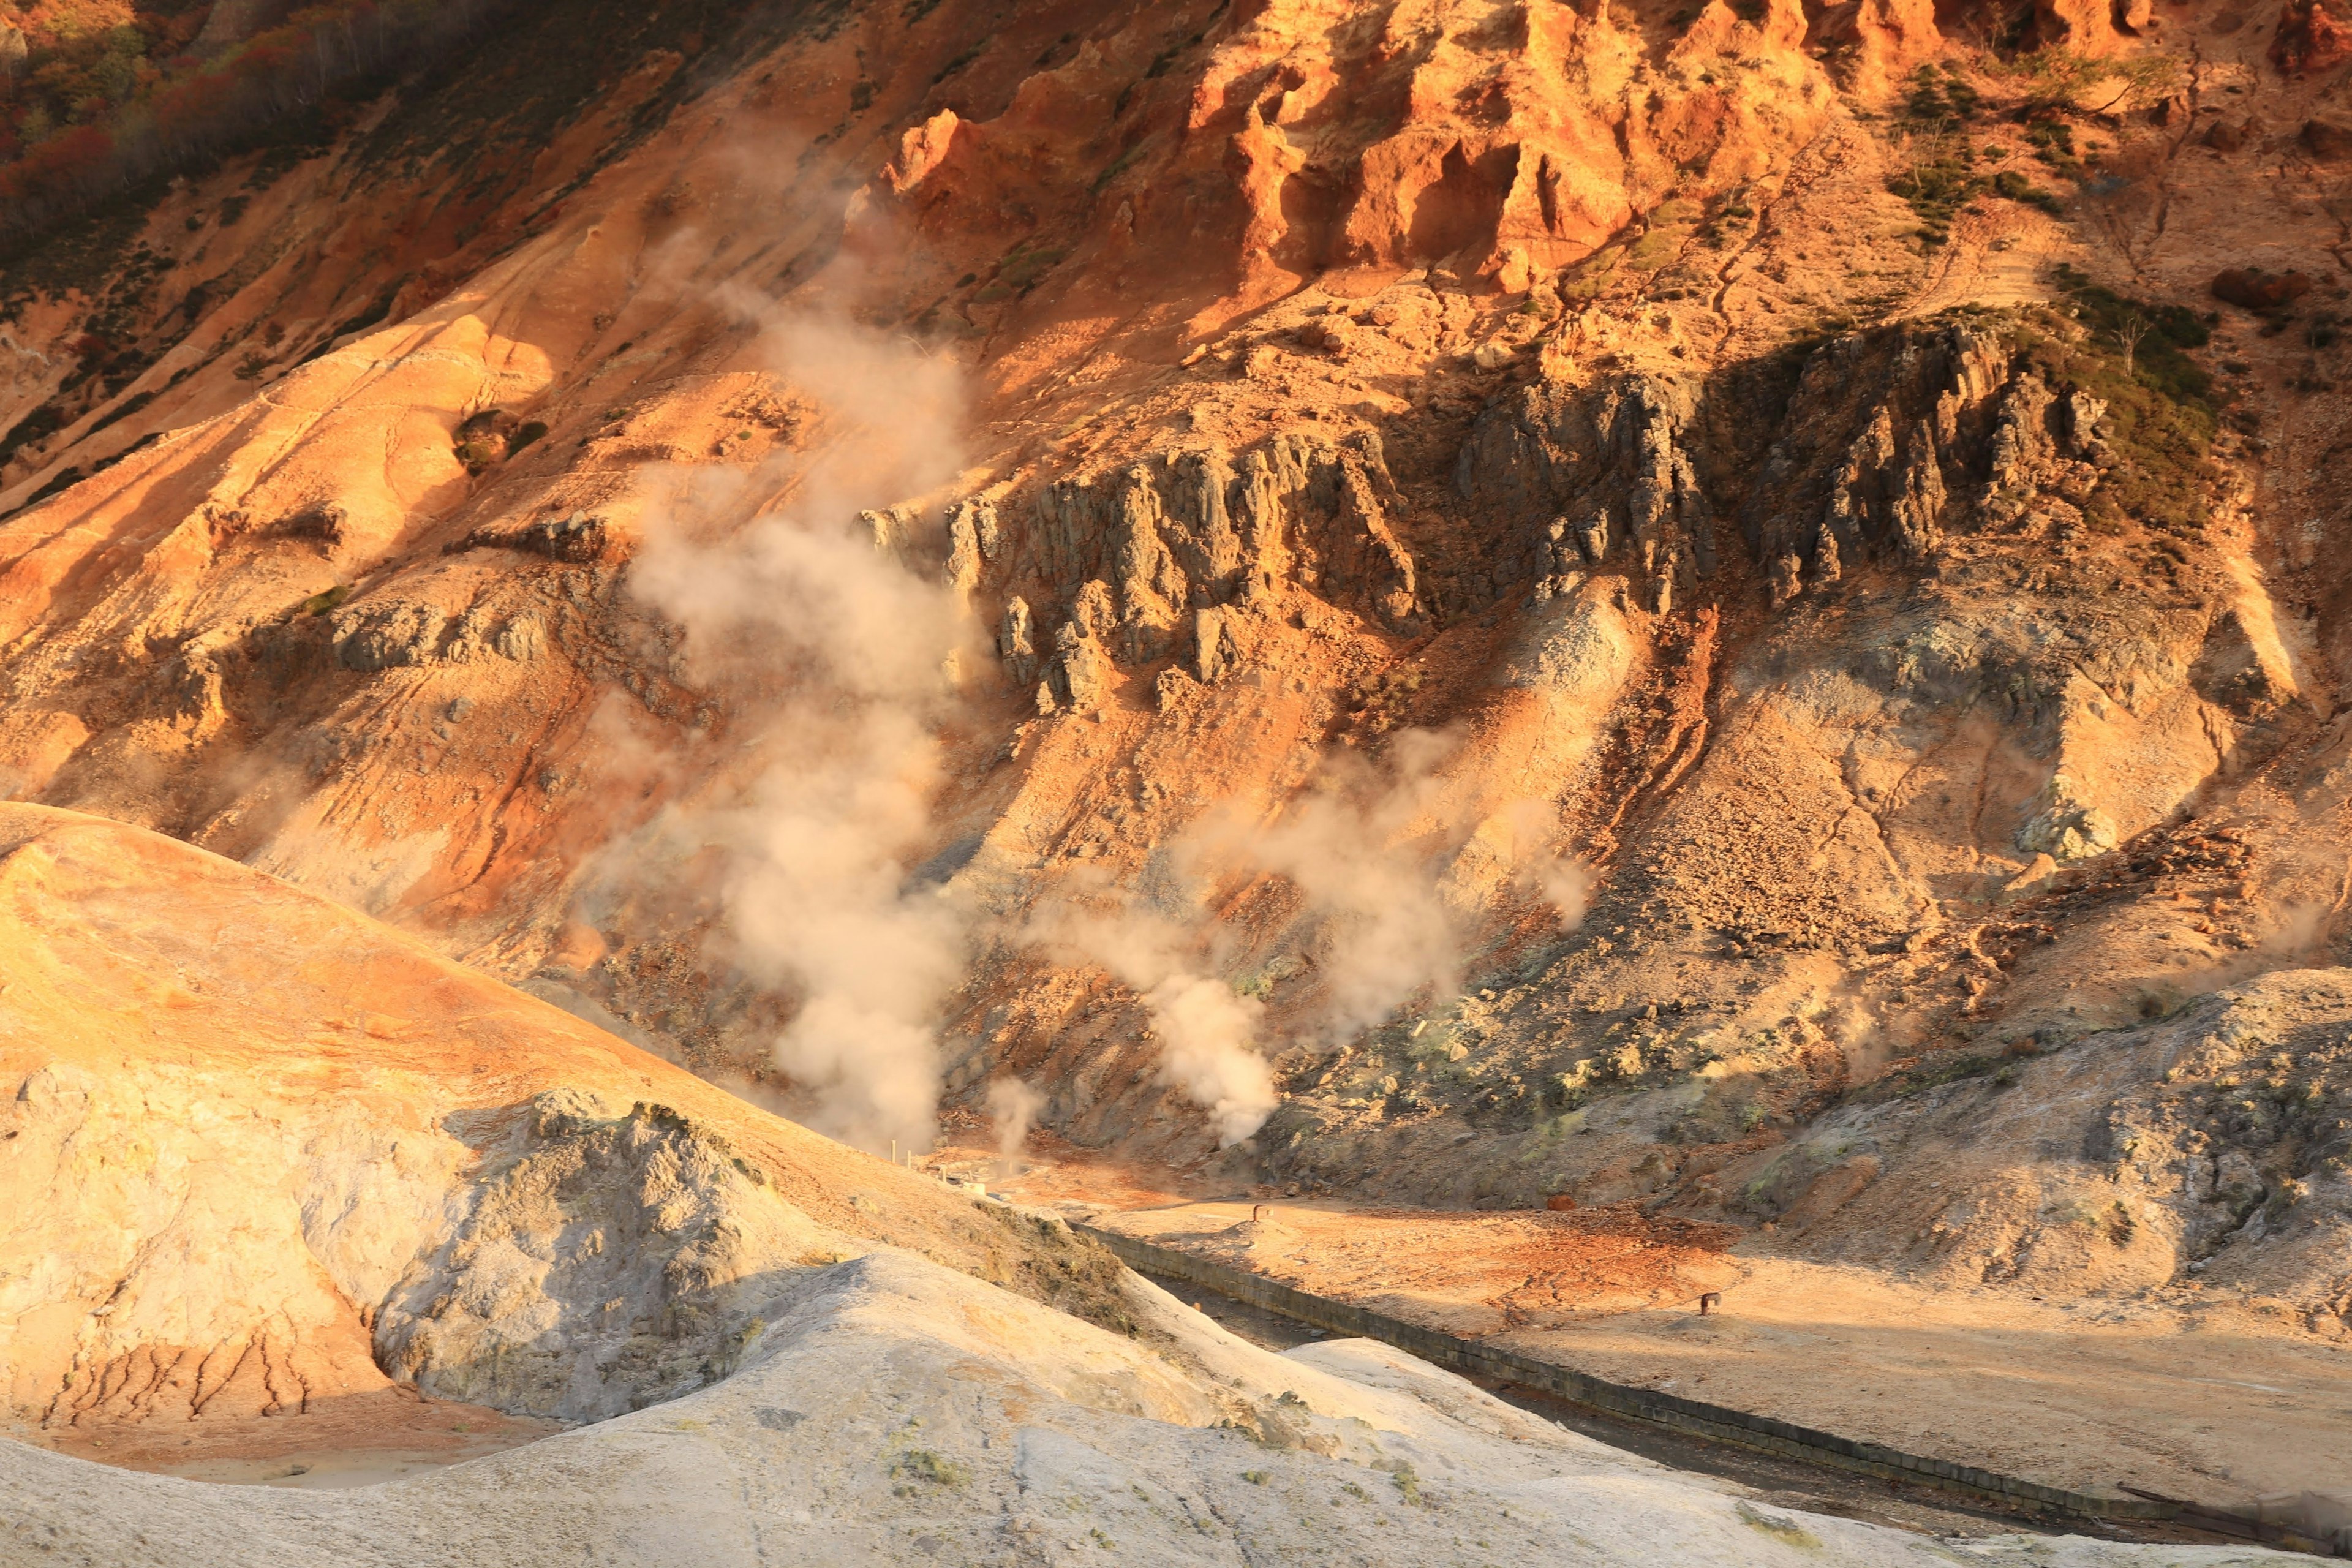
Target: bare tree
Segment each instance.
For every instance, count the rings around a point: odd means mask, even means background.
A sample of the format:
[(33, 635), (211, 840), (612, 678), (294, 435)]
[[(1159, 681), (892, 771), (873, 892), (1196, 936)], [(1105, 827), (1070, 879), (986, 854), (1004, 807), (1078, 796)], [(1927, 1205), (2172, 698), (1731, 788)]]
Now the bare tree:
[(2137, 350), (2140, 343), (2157, 330), (2156, 324), (2137, 310), (2127, 310), (2117, 321), (2114, 328), (2115, 334), (2123, 351), (2126, 375), (2133, 374)]

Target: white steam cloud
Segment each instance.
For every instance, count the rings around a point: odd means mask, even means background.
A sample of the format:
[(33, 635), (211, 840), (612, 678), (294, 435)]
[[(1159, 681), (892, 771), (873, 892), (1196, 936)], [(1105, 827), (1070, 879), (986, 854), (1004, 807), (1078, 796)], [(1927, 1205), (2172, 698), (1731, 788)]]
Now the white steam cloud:
[(997, 1177), (1003, 1181), (1019, 1173), (1018, 1163), (1028, 1135), (1045, 1104), (1044, 1097), (1025, 1082), (1014, 1078), (999, 1078), (989, 1084), (984, 1103), (995, 1128), (998, 1152)]
[(1320, 1026), (1344, 1034), (1377, 1024), (1424, 986), (1444, 992), (1458, 987), (1465, 931), (1463, 916), (1444, 896), (1435, 861), (1458, 837), (1444, 806), (1439, 768), (1457, 747), (1452, 736), (1409, 730), (1393, 738), (1385, 772), (1349, 752), (1332, 759), (1317, 791), (1302, 798), (1284, 817), (1237, 838), (1229, 823), (1208, 829), (1203, 852), (1234, 851), (1261, 869), (1283, 874), (1297, 888), (1307, 913), (1323, 926), (1318, 965), (1325, 993)]
[(1033, 919), (1031, 935), (1098, 963), (1137, 992), (1152, 1020), (1160, 1047), (1161, 1079), (1207, 1110), (1222, 1147), (1242, 1141), (1256, 1131), (1278, 1103), (1270, 1067), (1253, 1045), (1263, 1007), (1256, 1000), (1235, 994), (1198, 955), (1199, 939), (1186, 928), (1145, 911), (1124, 907), (1083, 909), (1062, 903)]
[(790, 317), (766, 324), (760, 342), (777, 374), (821, 405), (824, 428), (810, 455), (787, 455), (742, 477), (677, 472), (658, 479), (630, 580), (633, 593), (683, 630), (687, 678), (729, 695), (740, 754), (727, 765), (732, 797), (677, 807), (657, 836), (725, 851), (724, 905), (735, 958), (754, 981), (792, 993), (798, 1009), (774, 1045), (775, 1064), (814, 1100), (820, 1129), (865, 1146), (928, 1147), (934, 1134), (939, 1076), (935, 1021), (965, 965), (966, 918), (932, 890), (909, 889), (906, 864), (922, 843), (940, 763), (934, 726), (954, 698), (947, 671), (968, 630), (960, 599), (880, 552), (856, 516), (943, 485), (959, 470), (962, 386), (953, 369), (902, 342), (837, 322)]
[(1571, 930), (1580, 924), (1590, 906), (1593, 877), (1590, 868), (1574, 859), (1560, 858), (1538, 865), (1530, 875), (1538, 893), (1554, 910), (1563, 930)]
[[(1239, 878), (1277, 874), (1295, 889), (1318, 982), (1313, 1003), (1286, 1019), (1287, 1026), (1315, 1037), (1344, 1037), (1384, 1021), (1418, 994), (1443, 997), (1461, 986), (1477, 901), (1458, 886), (1457, 854), (1474, 833), (1463, 801), (1450, 797), (1444, 769), (1460, 750), (1457, 736), (1403, 731), (1378, 764), (1349, 752), (1330, 758), (1314, 787), (1269, 821), (1247, 822), (1230, 811), (1212, 814), (1176, 844), (1172, 858), (1186, 881), (1202, 889)], [(1092, 913), (1069, 909), (1039, 921), (1040, 933), (1096, 961), (1136, 990), (1161, 1042), (1161, 1077), (1206, 1110), (1223, 1146), (1255, 1134), (1279, 1102), (1262, 1038), (1269, 1016), (1265, 1005), (1216, 977), (1230, 941), (1197, 910), (1182, 923), (1117, 904), (1117, 896), (1095, 888)], [(1532, 800), (1507, 811), (1509, 881), (1542, 899), (1568, 927), (1582, 919), (1591, 880), (1587, 868), (1539, 847), (1550, 835), (1550, 810)]]
[(1222, 981), (1206, 975), (1179, 973), (1170, 975), (1142, 995), (1162, 1042), (1163, 1077), (1207, 1110), (1222, 1148), (1248, 1138), (1261, 1127), (1278, 1103), (1270, 1068), (1252, 1042), (1264, 1007), (1255, 999), (1239, 995)]

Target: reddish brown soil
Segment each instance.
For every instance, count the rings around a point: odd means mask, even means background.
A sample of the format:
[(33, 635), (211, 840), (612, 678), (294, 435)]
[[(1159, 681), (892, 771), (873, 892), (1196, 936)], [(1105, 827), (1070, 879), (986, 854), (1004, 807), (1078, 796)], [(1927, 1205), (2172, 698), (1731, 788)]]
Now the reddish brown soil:
[(223, 1480), (273, 1480), (314, 1473), (322, 1479), (364, 1467), (368, 1475), (447, 1465), (510, 1448), (564, 1429), (559, 1422), (517, 1417), (478, 1405), (430, 1400), (403, 1384), (318, 1401), (299, 1414), (215, 1415), (184, 1422), (121, 1422), (37, 1429), (19, 1434), (25, 1440), (58, 1452), (133, 1469)]

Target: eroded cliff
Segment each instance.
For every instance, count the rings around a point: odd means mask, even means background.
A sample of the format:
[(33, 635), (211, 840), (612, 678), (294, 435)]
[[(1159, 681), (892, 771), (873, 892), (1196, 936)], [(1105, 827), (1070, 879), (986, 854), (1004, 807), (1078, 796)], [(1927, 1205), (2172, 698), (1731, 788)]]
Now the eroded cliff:
[[(988, 16), (950, 2), (901, 15), (857, 6), (625, 19), (587, 5), (512, 23), (564, 66), (509, 104), (497, 53), (394, 89), (307, 157), (234, 161), (91, 228), (14, 264), (0, 752), (16, 795), (145, 824), (360, 906), (714, 1076), (752, 1075), (835, 1131), (915, 1142), (1017, 1077), (1064, 1136), (1310, 1190), (1501, 1205), (1636, 1197), (1739, 1226), (1830, 1214), (1914, 1156), (1802, 1153), (1886, 1094), (1952, 1098), (2021, 1196), (1937, 1218), (1940, 1258), (2009, 1258), (2046, 1184), (2122, 1206), (2133, 1278), (2179, 1285), (2219, 1232), (2144, 1212), (2089, 1131), (2002, 1131), (2060, 1062), (2152, 1062), (2132, 1031), (2231, 985), (2342, 958), (2344, 788), (2335, 99), (2322, 10), (2265, 21), (2201, 5), (1937, 20), (1922, 7), (1173, 5), (1108, 16), (1044, 4)], [(2337, 1225), (2347, 1191), (2324, 1073), (2310, 1132), (2245, 1154), (2182, 1143), (2182, 1192), (2252, 1184), (2264, 1215)], [(2236, 1218), (2248, 1289), (2286, 1291), (2340, 1333), (2342, 1290)], [(2093, 1285), (2126, 1261), (2091, 1249), (2067, 1277)]]

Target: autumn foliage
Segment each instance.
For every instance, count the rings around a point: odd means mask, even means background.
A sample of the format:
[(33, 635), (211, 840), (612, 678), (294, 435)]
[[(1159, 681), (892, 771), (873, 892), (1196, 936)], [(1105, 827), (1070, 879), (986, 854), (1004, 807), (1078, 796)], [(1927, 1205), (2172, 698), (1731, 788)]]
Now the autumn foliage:
[(146, 14), (98, 32), (70, 29), (47, 37), (37, 35), (16, 79), (0, 79), (8, 103), (0, 147), (0, 232), (25, 232), (79, 216), (155, 176), (193, 168), (268, 140), (289, 123), (317, 116), (338, 95), (415, 65), (463, 37), (498, 7), (501, 0), (331, 0), (295, 10), (284, 21), (208, 57), (154, 52), (185, 46), (204, 18), (204, 6)]

